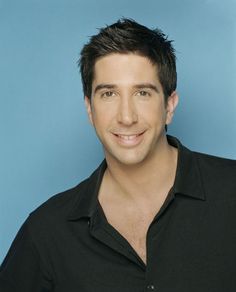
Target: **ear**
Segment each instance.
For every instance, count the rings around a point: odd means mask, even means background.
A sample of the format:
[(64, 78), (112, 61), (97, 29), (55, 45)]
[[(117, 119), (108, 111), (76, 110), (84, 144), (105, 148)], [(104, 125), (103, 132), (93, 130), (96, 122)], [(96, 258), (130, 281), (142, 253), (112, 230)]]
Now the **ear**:
[(92, 110), (91, 99), (86, 96), (85, 96), (84, 100), (88, 116), (90, 122), (93, 126), (93, 121)]
[(167, 112), (166, 119), (166, 125), (170, 124), (172, 121), (174, 114), (174, 112), (178, 104), (179, 99), (178, 95), (176, 91), (173, 91), (175, 92), (171, 92), (173, 93), (168, 97), (166, 107), (166, 114)]

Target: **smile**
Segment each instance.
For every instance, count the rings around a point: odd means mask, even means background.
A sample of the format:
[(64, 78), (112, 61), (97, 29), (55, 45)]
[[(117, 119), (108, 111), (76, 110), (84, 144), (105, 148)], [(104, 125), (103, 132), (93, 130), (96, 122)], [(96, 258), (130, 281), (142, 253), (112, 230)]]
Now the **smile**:
[(145, 131), (137, 134), (117, 134), (115, 133), (113, 134), (116, 139), (117, 142), (122, 146), (127, 146), (131, 147), (140, 144), (143, 139), (143, 135)]
[(132, 140), (139, 136), (140, 134), (136, 135), (116, 135), (120, 138), (126, 140)]

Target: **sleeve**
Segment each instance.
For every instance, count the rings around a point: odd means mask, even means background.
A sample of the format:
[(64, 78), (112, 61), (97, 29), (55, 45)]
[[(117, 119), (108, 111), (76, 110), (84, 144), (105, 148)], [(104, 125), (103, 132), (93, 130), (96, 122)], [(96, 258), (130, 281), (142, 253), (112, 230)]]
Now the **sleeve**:
[(38, 252), (31, 238), (29, 230), (27, 220), (22, 226), (12, 244), (0, 268), (0, 292), (17, 292), (21, 291), (28, 292), (47, 292), (52, 291), (52, 282), (49, 278), (47, 274), (43, 269), (42, 261)]

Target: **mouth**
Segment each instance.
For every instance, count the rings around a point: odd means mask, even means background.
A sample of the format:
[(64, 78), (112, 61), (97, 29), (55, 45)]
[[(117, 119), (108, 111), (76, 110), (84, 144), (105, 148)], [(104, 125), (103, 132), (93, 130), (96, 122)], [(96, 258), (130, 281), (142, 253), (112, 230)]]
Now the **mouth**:
[(123, 146), (135, 146), (139, 144), (143, 139), (143, 135), (145, 132), (144, 130), (143, 132), (135, 134), (125, 134), (113, 133), (113, 134), (116, 139), (117, 143)]

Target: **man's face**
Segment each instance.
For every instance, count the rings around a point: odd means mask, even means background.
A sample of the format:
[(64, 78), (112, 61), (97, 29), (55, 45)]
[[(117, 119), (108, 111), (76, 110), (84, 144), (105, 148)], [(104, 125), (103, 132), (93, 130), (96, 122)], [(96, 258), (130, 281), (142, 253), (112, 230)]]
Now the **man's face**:
[(177, 104), (178, 98), (175, 92), (169, 97), (165, 104), (163, 90), (157, 75), (157, 68), (145, 57), (134, 54), (111, 54), (101, 58), (95, 64), (94, 73), (94, 79), (92, 85), (92, 90), (91, 103), (87, 97), (85, 97), (86, 105), (90, 121), (95, 128), (97, 134), (104, 148), (105, 154), (107, 161), (115, 161), (127, 165), (136, 165), (154, 157), (162, 146), (165, 139), (165, 125), (170, 123), (173, 115), (173, 112)]

